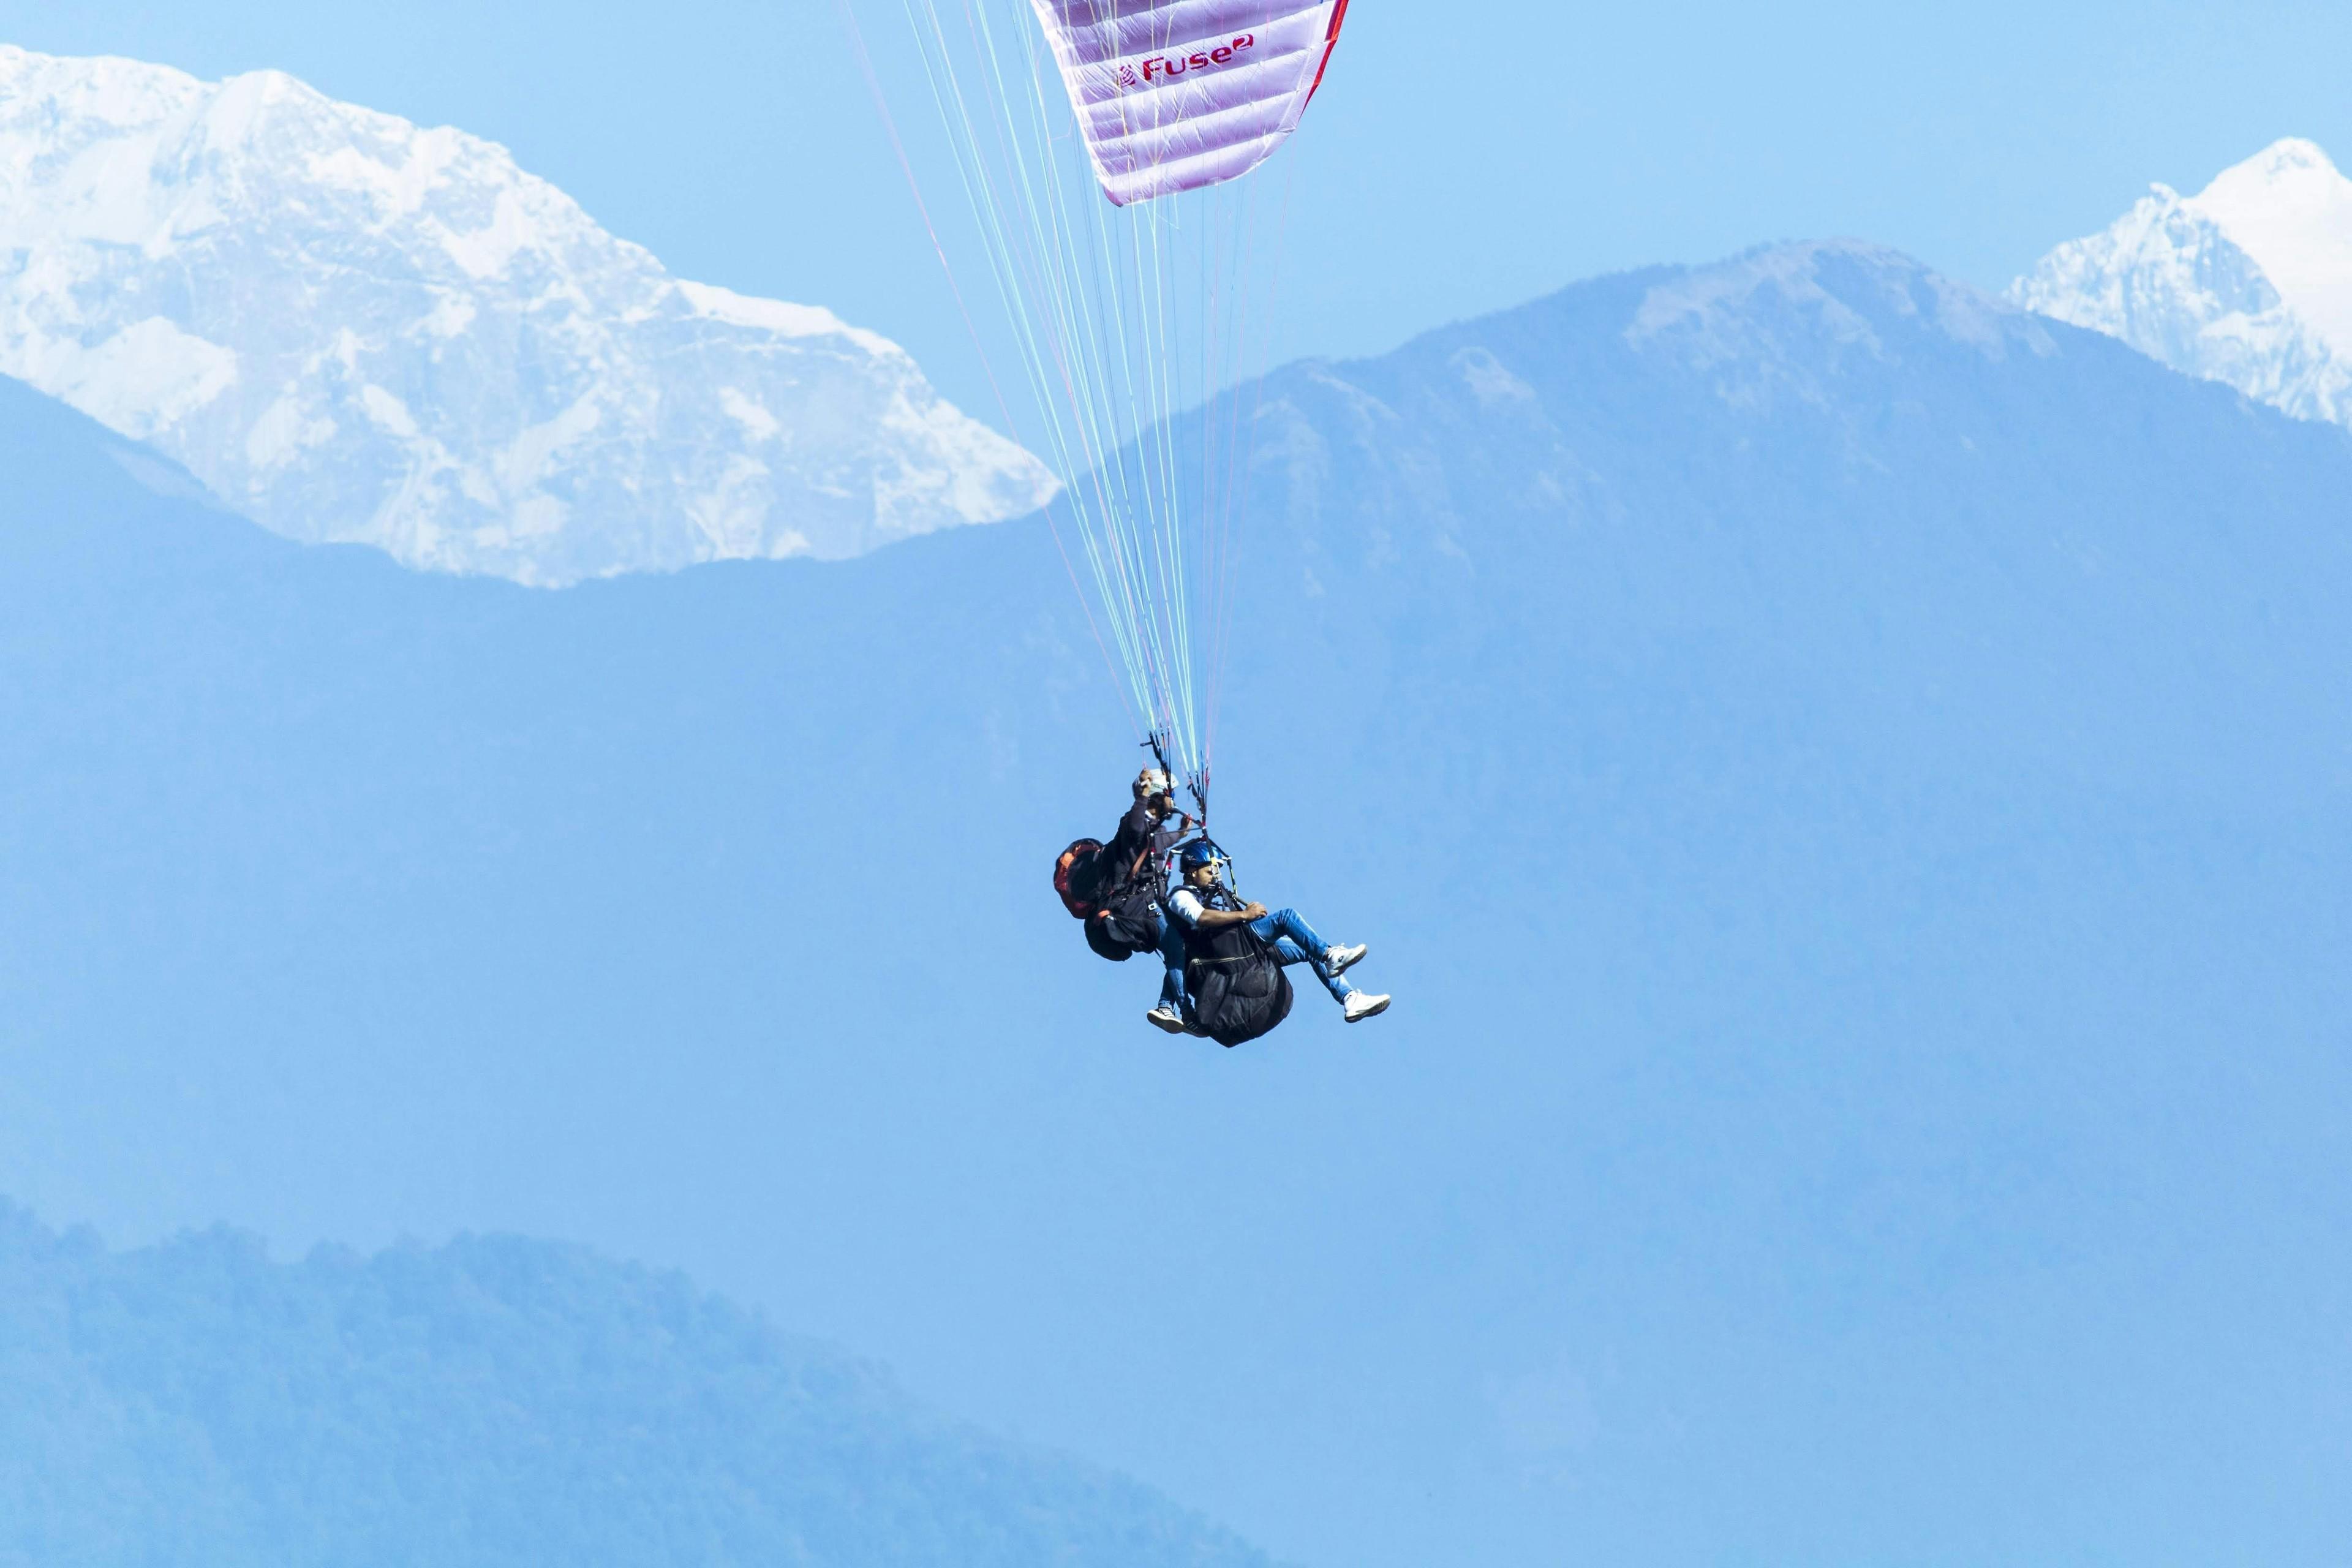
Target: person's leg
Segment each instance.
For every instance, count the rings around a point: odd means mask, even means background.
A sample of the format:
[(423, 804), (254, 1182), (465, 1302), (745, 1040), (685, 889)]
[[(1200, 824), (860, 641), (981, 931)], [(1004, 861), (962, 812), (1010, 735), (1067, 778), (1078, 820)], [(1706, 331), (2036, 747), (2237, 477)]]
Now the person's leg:
[(1332, 946), (1293, 909), (1286, 908), (1273, 911), (1250, 924), (1254, 933), (1271, 945), (1286, 942), (1294, 945), (1334, 994), (1343, 1002), (1356, 988), (1343, 983), (1330, 970), (1328, 957)]
[(1185, 950), (1183, 928), (1172, 919), (1162, 921), (1161, 937), (1159, 949), (1165, 969), (1160, 1002), (1181, 1014), (1185, 1013), (1187, 1005), (1184, 991)]
[[(1322, 948), (1305, 948), (1289, 936), (1282, 936), (1269, 942), (1274, 953), (1284, 966), (1305, 964), (1313, 970), (1335, 999), (1344, 1005), (1349, 997), (1355, 994), (1356, 987), (1343, 977), (1328, 973), (1321, 958)], [(1254, 931), (1264, 922), (1251, 922)]]
[(1294, 909), (1283, 908), (1252, 922), (1252, 929), (1262, 940), (1270, 943), (1286, 937), (1320, 964), (1320, 956), (1332, 945), (1316, 932)]

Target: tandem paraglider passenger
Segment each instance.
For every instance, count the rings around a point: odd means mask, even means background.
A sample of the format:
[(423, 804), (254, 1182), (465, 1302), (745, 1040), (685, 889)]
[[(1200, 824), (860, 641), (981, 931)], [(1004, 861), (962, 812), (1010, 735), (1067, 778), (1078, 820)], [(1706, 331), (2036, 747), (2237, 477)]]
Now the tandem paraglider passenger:
[(1262, 904), (1241, 901), (1225, 876), (1228, 863), (1213, 842), (1202, 837), (1184, 845), (1179, 859), (1181, 880), (1161, 902), (1170, 945), (1181, 945), (1184, 963), (1181, 1014), (1166, 998), (1147, 1017), (1162, 1029), (1199, 1033), (1230, 1047), (1261, 1037), (1281, 1023), (1291, 1010), (1292, 992), (1285, 969), (1300, 963), (1310, 967), (1342, 1007), (1345, 1022), (1354, 1023), (1380, 1015), (1391, 1005), (1391, 997), (1360, 991), (1343, 976), (1366, 956), (1368, 947), (1327, 942), (1294, 909), (1268, 911)]

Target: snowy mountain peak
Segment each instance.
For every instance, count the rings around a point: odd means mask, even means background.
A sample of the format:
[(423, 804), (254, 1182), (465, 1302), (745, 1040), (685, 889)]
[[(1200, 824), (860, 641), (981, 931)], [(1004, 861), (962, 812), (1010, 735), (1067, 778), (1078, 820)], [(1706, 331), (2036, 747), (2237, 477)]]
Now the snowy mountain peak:
[(2285, 139), (2221, 174), (2196, 196), (2185, 197), (2161, 183), (2105, 232), (2057, 247), (2010, 290), (2015, 301), (2058, 319), (2109, 333), (2182, 372), (2224, 382), (2298, 416), (2352, 423), (2352, 184), (2320, 147), (2307, 140)]
[(240, 510), (293, 538), (373, 542), (411, 564), (551, 584), (726, 557), (853, 555), (902, 536), (1022, 514), (1049, 500), (1055, 482), (1034, 458), (943, 402), (898, 346), (821, 310), (673, 279), (648, 251), (605, 233), (564, 192), (520, 169), (498, 144), (336, 101), (282, 72), (258, 71), (215, 83), (135, 60), (58, 58), (0, 46), (0, 369), (176, 458)]
[(2336, 354), (2352, 359), (2352, 184), (2318, 146), (2305, 140), (2285, 140), (2219, 175), (2193, 203), (2259, 265), (2290, 307), (2317, 331)]

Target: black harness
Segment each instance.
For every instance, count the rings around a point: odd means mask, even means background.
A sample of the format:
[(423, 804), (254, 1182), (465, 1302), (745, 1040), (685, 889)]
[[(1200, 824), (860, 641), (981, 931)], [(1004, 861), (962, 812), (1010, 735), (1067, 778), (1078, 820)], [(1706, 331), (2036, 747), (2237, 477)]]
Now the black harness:
[[(1185, 931), (1185, 980), (1196, 1023), (1203, 1033), (1230, 1048), (1263, 1036), (1286, 1019), (1294, 1001), (1291, 986), (1273, 946), (1258, 936), (1248, 922), (1236, 921), (1205, 931), (1195, 924)], [(1209, 890), (1192, 889), (1205, 909), (1238, 913), (1244, 907), (1235, 892), (1222, 884)]]

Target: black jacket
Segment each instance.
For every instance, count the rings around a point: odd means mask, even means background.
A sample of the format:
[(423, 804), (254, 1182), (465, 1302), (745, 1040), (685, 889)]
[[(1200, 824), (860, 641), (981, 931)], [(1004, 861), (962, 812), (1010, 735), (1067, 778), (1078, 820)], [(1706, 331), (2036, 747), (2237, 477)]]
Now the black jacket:
[(1142, 802), (1137, 801), (1125, 815), (1103, 853), (1102, 869), (1105, 894), (1135, 883), (1158, 883), (1158, 863), (1180, 836), (1179, 831), (1162, 826), (1162, 819), (1155, 819)]

